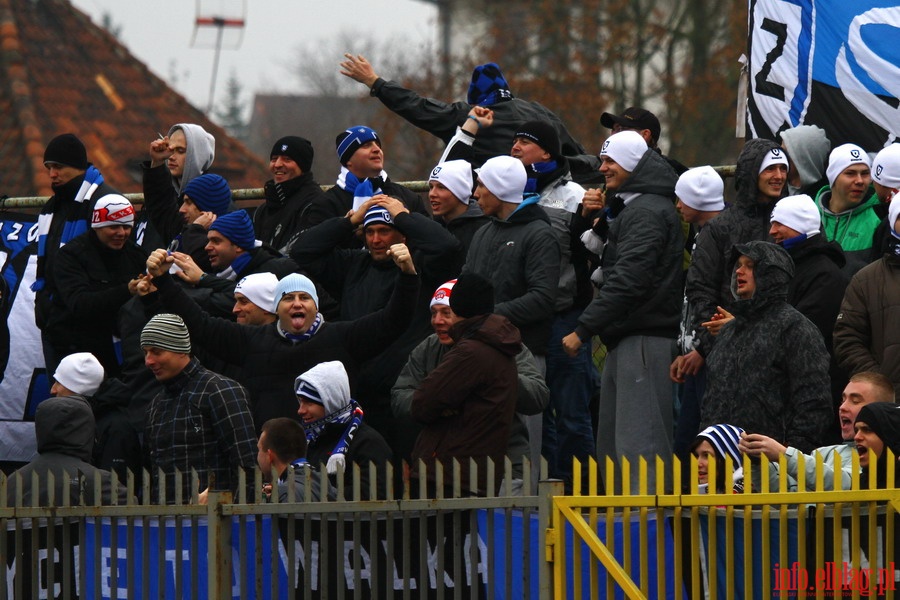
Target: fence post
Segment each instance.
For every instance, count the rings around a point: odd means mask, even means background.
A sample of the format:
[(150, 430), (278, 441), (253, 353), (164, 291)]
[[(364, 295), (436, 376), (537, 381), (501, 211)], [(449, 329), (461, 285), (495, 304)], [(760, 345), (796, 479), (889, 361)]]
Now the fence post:
[(230, 491), (217, 492), (209, 491), (207, 503), (208, 555), (208, 598), (215, 600), (231, 600), (232, 594), (231, 518), (222, 516), (222, 505), (232, 503), (232, 495)]
[(547, 559), (545, 550), (548, 539), (548, 535), (553, 536), (558, 540), (561, 533), (550, 527), (557, 524), (551, 523), (553, 511), (553, 496), (564, 496), (564, 481), (556, 479), (540, 480), (538, 486), (538, 495), (540, 499), (539, 510), (539, 539), (538, 550), (543, 553), (539, 563), (539, 596), (541, 600), (551, 600), (553, 596), (553, 571), (552, 562)]

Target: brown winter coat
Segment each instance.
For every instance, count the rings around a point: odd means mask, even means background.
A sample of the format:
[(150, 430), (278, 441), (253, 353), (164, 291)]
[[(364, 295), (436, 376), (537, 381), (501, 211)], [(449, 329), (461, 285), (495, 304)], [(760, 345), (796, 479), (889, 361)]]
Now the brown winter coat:
[(890, 379), (898, 391), (897, 399), (900, 403), (900, 256), (886, 255), (881, 259), (868, 265), (856, 273), (847, 288), (833, 332), (833, 342), (834, 352), (840, 366), (850, 375), (863, 371), (871, 370), (882, 373)]
[[(410, 416), (424, 425), (412, 451), (413, 462), (423, 459), (428, 467), (428, 480), (433, 483), (435, 462), (442, 462), (447, 485), (452, 481), (452, 458), (459, 459), (462, 489), (473, 494), (484, 494), (486, 489), (485, 465), (488, 457), (494, 460), (499, 475), (505, 457), (518, 391), (516, 356), (521, 351), (521, 337), (519, 331), (507, 318), (493, 314), (464, 319), (452, 327), (449, 333), (456, 343), (435, 369), (431, 371), (413, 396)], [(469, 458), (475, 459), (479, 472), (477, 489), (471, 487), (469, 477)]]

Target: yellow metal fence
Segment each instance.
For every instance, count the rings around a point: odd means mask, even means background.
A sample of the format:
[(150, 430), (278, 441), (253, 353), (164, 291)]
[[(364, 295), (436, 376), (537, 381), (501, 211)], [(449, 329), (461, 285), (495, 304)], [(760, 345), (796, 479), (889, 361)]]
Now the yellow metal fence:
[[(698, 477), (695, 459), (689, 466), (684, 491), (676, 490), (648, 495), (647, 465), (643, 458), (637, 468), (639, 494), (628, 493), (632, 467), (625, 461), (620, 468), (606, 460), (601, 479), (606, 482), (621, 481), (622, 494), (599, 494), (601, 477), (596, 462), (591, 459), (585, 481), (579, 464), (575, 466), (574, 496), (554, 495), (545, 536), (545, 558), (551, 564), (554, 599), (611, 598), (623, 593), (627, 598), (894, 598), (900, 583), (900, 567), (895, 559), (897, 544), (896, 512), (900, 512), (900, 491), (893, 487), (885, 489), (862, 488), (857, 455), (853, 455), (850, 489), (840, 489), (841, 477), (835, 477), (835, 489), (826, 489), (823, 474), (826, 468), (817, 454), (816, 478), (807, 485), (801, 460), (797, 491), (775, 491), (769, 488), (788, 489), (789, 483), (783, 457), (778, 465), (744, 459), (745, 492), (698, 494)], [(657, 458), (656, 490), (663, 490), (664, 471), (671, 468), (672, 481), (682, 482), (682, 467), (676, 459), (667, 465)], [(894, 481), (895, 460), (888, 455), (887, 481)], [(726, 462), (726, 482), (734, 474), (730, 459)], [(770, 485), (770, 476), (777, 470), (777, 486)], [(711, 464), (710, 481), (715, 481), (715, 465)], [(876, 480), (876, 473), (869, 472), (871, 482)], [(610, 493), (618, 486), (607, 485)]]

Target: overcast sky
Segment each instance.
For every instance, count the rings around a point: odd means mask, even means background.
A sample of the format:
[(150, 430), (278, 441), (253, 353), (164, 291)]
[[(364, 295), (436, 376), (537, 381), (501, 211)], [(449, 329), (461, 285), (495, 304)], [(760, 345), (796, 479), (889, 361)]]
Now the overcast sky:
[[(237, 50), (238, 34), (233, 30), (225, 30), (216, 86), (216, 103), (224, 97), (225, 84), (233, 69), (244, 85), (244, 100), (249, 104), (255, 92), (286, 93), (302, 91), (299, 78), (290, 72), (290, 66), (296, 63), (296, 50), (300, 45), (324, 41), (341, 31), (364, 30), (389, 38), (402, 38), (411, 52), (433, 44), (437, 36), (436, 9), (433, 3), (410, 0), (245, 0), (205, 0), (198, 2), (187, 0), (72, 0), (73, 4), (99, 24), (105, 11), (111, 15), (113, 24), (121, 28), (119, 38), (137, 58), (201, 109), (207, 107), (214, 57), (214, 28), (202, 28), (193, 47), (192, 42), (199, 3), (202, 16), (240, 16), (245, 9), (243, 37)], [(341, 55), (334, 56), (335, 70)]]

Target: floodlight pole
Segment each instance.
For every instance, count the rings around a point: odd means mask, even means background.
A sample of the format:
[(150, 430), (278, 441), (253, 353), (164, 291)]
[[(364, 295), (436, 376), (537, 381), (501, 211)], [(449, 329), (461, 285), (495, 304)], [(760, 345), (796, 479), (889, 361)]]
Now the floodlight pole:
[(214, 62), (212, 71), (210, 88), (206, 113), (211, 116), (214, 104), (214, 98), (217, 74), (223, 37), (224, 27), (234, 27), (243, 28), (245, 23), (244, 19), (240, 19), (217, 17), (197, 17), (195, 24), (197, 27), (202, 26), (215, 26), (217, 29), (217, 33), (215, 49)]
[(449, 85), (451, 76), (450, 53), (451, 55), (451, 20), (452, 8), (451, 4), (452, 0), (419, 0), (423, 2), (433, 4), (437, 7), (438, 13), (439, 28), (441, 41), (442, 63), (442, 73), (445, 85)]

